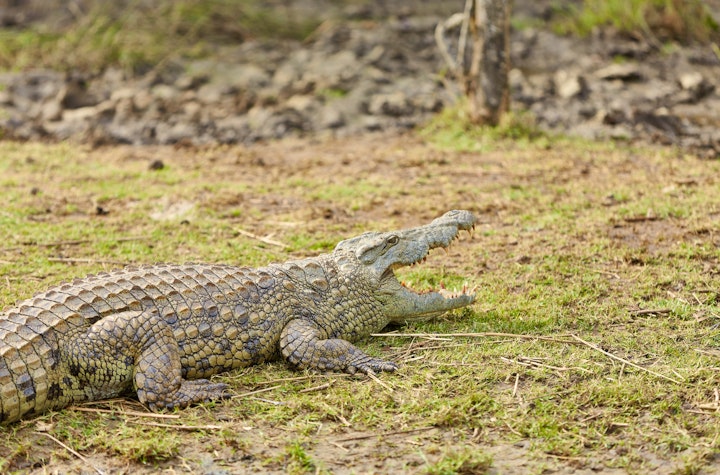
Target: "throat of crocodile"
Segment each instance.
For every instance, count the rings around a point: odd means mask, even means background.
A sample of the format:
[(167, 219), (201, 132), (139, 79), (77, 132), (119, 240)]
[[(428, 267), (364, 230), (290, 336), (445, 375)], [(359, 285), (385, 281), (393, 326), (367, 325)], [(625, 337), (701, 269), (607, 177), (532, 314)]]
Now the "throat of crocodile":
[(469, 291), (465, 285), (460, 291), (450, 291), (444, 288), (418, 291), (413, 289), (405, 283), (398, 280), (392, 267), (389, 267), (384, 273), (381, 279), (380, 294), (380, 299), (383, 303), (386, 316), (393, 322), (402, 322), (428, 319), (454, 309), (461, 308), (471, 304), (475, 301), (474, 289)]

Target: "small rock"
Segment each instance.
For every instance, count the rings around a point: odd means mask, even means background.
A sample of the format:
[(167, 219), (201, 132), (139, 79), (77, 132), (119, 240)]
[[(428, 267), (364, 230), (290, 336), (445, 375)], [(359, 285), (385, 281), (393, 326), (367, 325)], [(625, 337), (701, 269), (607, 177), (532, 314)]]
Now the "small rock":
[(224, 94), (228, 91), (228, 87), (226, 85), (222, 85), (215, 83), (209, 83), (201, 86), (197, 91), (197, 99), (201, 102), (205, 104), (211, 104), (219, 102)]
[(162, 99), (171, 100), (175, 98), (179, 94), (178, 90), (174, 87), (169, 85), (163, 84), (158, 84), (152, 87), (151, 93), (154, 97)]
[(364, 130), (371, 131), (378, 131), (382, 129), (382, 122), (375, 116), (363, 116), (360, 121)]
[(601, 118), (601, 122), (606, 125), (616, 125), (624, 122), (628, 119), (625, 111), (619, 108), (610, 108), (612, 109), (599, 111), (598, 114)]
[(625, 63), (623, 64), (612, 64), (606, 67), (600, 69), (595, 72), (595, 76), (604, 80), (612, 80), (633, 81), (641, 80), (643, 76), (638, 65), (631, 63)]
[(183, 91), (191, 89), (196, 89), (207, 82), (209, 80), (209, 76), (202, 74), (195, 75), (182, 75), (176, 80), (174, 84), (176, 88)]
[(374, 115), (385, 115), (397, 117), (409, 114), (413, 111), (406, 95), (402, 91), (397, 91), (392, 93), (386, 93), (376, 94), (371, 97), (368, 106), (368, 112)]
[(676, 103), (696, 103), (705, 98), (715, 90), (715, 86), (704, 78), (702, 74), (698, 72), (689, 72), (681, 75), (678, 79), (678, 81), (683, 90), (673, 98)]
[(197, 127), (193, 124), (185, 122), (181, 122), (171, 125), (160, 121), (155, 128), (156, 137), (159, 143), (164, 144), (174, 144), (188, 140), (191, 141), (197, 134)]
[(85, 80), (85, 79), (78, 77), (71, 77), (66, 82), (59, 94), (64, 108), (76, 108), (93, 106), (101, 102), (102, 98), (93, 93), (89, 90), (89, 86)]
[(143, 89), (138, 91), (137, 92), (132, 99), (135, 109), (139, 111), (143, 111), (149, 108), (153, 102), (153, 98), (151, 94), (147, 91)]
[(67, 109), (63, 110), (62, 115), (62, 120), (72, 122), (76, 121), (80, 121), (91, 118), (95, 116), (99, 113), (99, 108), (94, 106), (88, 106), (90, 107), (85, 107), (73, 109)]
[(290, 108), (297, 110), (299, 112), (305, 112), (312, 108), (316, 104), (316, 100), (314, 96), (304, 95), (294, 95), (288, 99), (285, 105)]
[(60, 102), (55, 100), (52, 100), (45, 103), (41, 106), (40, 118), (44, 121), (53, 121), (60, 120), (62, 116), (63, 110), (62, 106)]
[(122, 88), (115, 90), (111, 93), (110, 100), (117, 101), (123, 99), (131, 99), (135, 97), (140, 91), (132, 87), (122, 87)]
[(246, 116), (240, 116), (234, 115), (215, 121), (215, 134), (218, 140), (222, 143), (226, 143), (230, 144), (243, 142), (250, 134), (250, 128), (248, 120)]
[(229, 76), (227, 82), (240, 89), (245, 90), (257, 89), (265, 86), (269, 84), (270, 78), (267, 72), (262, 68), (254, 64), (242, 64), (230, 69), (230, 70), (225, 73)]
[(657, 130), (664, 133), (666, 135), (676, 137), (683, 133), (682, 121), (676, 116), (668, 114), (664, 111), (647, 112), (641, 111), (636, 111), (634, 115), (634, 122)]
[(346, 124), (345, 118), (343, 113), (336, 105), (332, 104), (331, 105), (327, 105), (321, 109), (318, 115), (318, 123), (321, 128), (326, 128), (333, 129), (341, 127)]
[(555, 88), (557, 95), (562, 98), (567, 99), (584, 94), (586, 90), (586, 86), (585, 79), (579, 75), (566, 70), (560, 70), (554, 75)]
[(195, 101), (190, 101), (183, 104), (182, 107), (183, 114), (186, 116), (186, 120), (191, 120), (189, 121), (197, 122), (201, 115), (202, 110), (202, 106), (199, 102)]
[(119, 121), (129, 121), (134, 119), (134, 113), (133, 102), (131, 98), (126, 98), (121, 100), (117, 101), (115, 108), (115, 115), (114, 120)]
[(688, 90), (694, 89), (700, 86), (705, 80), (702, 74), (696, 71), (693, 71), (681, 74), (678, 80), (679, 83), (682, 88)]

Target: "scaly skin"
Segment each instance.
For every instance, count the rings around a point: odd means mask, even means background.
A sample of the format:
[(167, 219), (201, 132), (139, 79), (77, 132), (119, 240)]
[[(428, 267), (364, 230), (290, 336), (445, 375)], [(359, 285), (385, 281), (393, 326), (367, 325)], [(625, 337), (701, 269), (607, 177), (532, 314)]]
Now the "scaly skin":
[(433, 247), (447, 247), (460, 231), (474, 228), (475, 218), (469, 211), (450, 211), (426, 226), (388, 233), (368, 233), (339, 243), (332, 253), (257, 269), (199, 264), (146, 266), (95, 275), (53, 288), (0, 313), (0, 422), (9, 422), (76, 402), (109, 398), (135, 391), (140, 401), (156, 411), (224, 397), (228, 386), (203, 379), (221, 372), (282, 358), (296, 367), (349, 372), (395, 371), (396, 364), (368, 356), (351, 343), (394, 322), (425, 318), (471, 304), (475, 297), (464, 291), (455, 296), (442, 292), (417, 293), (399, 284), (392, 270), (421, 261)]

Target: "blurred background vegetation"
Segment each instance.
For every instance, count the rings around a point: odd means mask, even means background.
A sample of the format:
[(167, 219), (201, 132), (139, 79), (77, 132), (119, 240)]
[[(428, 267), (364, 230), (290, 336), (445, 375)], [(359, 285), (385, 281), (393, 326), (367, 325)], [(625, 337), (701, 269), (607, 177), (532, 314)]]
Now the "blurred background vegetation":
[[(400, 18), (411, 10), (416, 14), (443, 14), (462, 10), (464, 1), (421, 0), (409, 5), (403, 1), (355, 0), (330, 1), (326, 0), (123, 0), (114, 2), (102, 0), (0, 0), (0, 70), (24, 70), (38, 67), (65, 70), (101, 71), (109, 66), (116, 66), (140, 74), (169, 57), (200, 57), (211, 54), (217, 45), (235, 44), (255, 38), (305, 40), (324, 21), (333, 18), (371, 20), (389, 16)], [(534, 12), (541, 3), (544, 15), (512, 23), (516, 27), (547, 27), (560, 34), (585, 36), (600, 27), (612, 27), (624, 33), (657, 42), (696, 42), (713, 43), (718, 41), (718, 24), (712, 14), (720, 11), (718, 0), (515, 0), (515, 10), (523, 10), (523, 2), (531, 3)]]

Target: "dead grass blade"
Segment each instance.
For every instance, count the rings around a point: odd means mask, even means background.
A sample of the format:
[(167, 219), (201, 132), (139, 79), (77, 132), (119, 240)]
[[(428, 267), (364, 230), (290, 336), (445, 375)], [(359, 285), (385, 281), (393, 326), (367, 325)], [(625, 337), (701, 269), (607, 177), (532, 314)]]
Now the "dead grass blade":
[(105, 475), (105, 472), (93, 464), (85, 457), (47, 432), (36, 431), (37, 434), (43, 435), (47, 437), (59, 445), (82, 461), (88, 466), (101, 475)]
[(223, 429), (223, 426), (217, 425), (200, 425), (196, 426), (192, 425), (180, 425), (160, 423), (149, 422), (130, 420), (127, 421), (137, 425), (149, 426), (154, 427), (167, 428), (179, 430), (191, 431), (202, 430), (218, 430)]
[(78, 263), (87, 264), (106, 264), (124, 267), (128, 265), (128, 262), (119, 261), (111, 260), (95, 259), (85, 258), (72, 258), (54, 257), (50, 257), (46, 259), (51, 262), (56, 262), (72, 264)]
[(323, 390), (328, 388), (332, 386), (336, 381), (334, 379), (326, 383), (316, 386), (300, 390), (299, 393), (306, 393)]
[(381, 380), (374, 374), (371, 372), (369, 372), (365, 374), (372, 380), (376, 383), (383, 387), (390, 392), (394, 392), (394, 389), (385, 383)]
[(581, 344), (575, 341), (555, 338), (539, 335), (517, 334), (493, 332), (480, 332), (478, 333), (448, 333), (444, 334), (436, 333), (376, 333), (369, 335), (375, 337), (387, 337), (410, 338), (423, 338), (432, 339), (455, 338), (463, 337), (472, 338), (490, 338), (495, 337), (546, 341), (556, 343), (577, 345)]
[(150, 412), (143, 412), (130, 410), (116, 409), (104, 409), (87, 407), (77, 406), (71, 406), (66, 409), (76, 411), (94, 413), (99, 413), (129, 416), (165, 419), (179, 419), (181, 415), (173, 414), (166, 414)]
[(273, 240), (268, 237), (263, 237), (236, 227), (236, 232), (242, 235), (256, 240), (263, 243), (283, 248), (289, 247), (287, 245), (281, 242)]
[(88, 239), (66, 240), (56, 241), (44, 243), (38, 243), (30, 241), (28, 242), (21, 242), (22, 246), (18, 246), (2, 248), (1, 247), (0, 252), (7, 252), (20, 250), (24, 247), (31, 246), (41, 248), (72, 246), (94, 243), (107, 242), (124, 242), (148, 240), (153, 238), (150, 236), (129, 236), (127, 237), (123, 237), (111, 239)]
[(576, 335), (572, 334), (571, 336), (575, 339), (582, 344), (611, 358), (615, 360), (660, 378), (667, 380), (676, 384), (683, 384), (681, 381), (677, 380), (640, 366), (629, 361), (604, 350), (595, 345), (584, 340)]
[(436, 428), (432, 426), (420, 428), (400, 431), (395, 431), (365, 435), (348, 437), (344, 438), (336, 439), (336, 442), (346, 442), (358, 440), (362, 440), (377, 437), (384, 437), (398, 435), (409, 434), (417, 432), (428, 431)]

